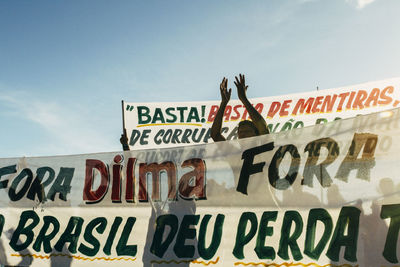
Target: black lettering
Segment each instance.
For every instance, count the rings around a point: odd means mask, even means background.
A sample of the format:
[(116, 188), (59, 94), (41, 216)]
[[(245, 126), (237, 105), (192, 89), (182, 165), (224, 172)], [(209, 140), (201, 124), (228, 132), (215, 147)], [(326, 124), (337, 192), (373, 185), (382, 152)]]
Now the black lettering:
[(182, 130), (180, 129), (176, 129), (173, 134), (172, 139), (173, 140), (171, 140), (173, 144), (179, 144), (180, 142), (179, 137), (182, 133)]
[[(31, 170), (27, 168), (24, 168), (13, 181), (9, 190), (9, 196), (10, 200), (15, 201), (22, 199), (22, 198), (28, 190), (31, 184), (33, 178), (33, 174)], [(17, 188), (20, 183), (24, 178), (26, 178), (25, 182), (23, 186), (17, 194), (16, 192)]]
[[(318, 180), (323, 187), (329, 187), (332, 181), (329, 174), (325, 168), (332, 163), (339, 155), (339, 147), (336, 141), (331, 138), (324, 138), (309, 142), (305, 148), (305, 152), (308, 152), (308, 157), (304, 168), (302, 184), (313, 188), (313, 177), (316, 176)], [(321, 149), (324, 146), (328, 151), (328, 156), (321, 164), (317, 165), (317, 162), (319, 158)]]
[[(47, 185), (48, 185), (53, 181), (55, 176), (55, 172), (52, 168), (48, 167), (42, 167), (37, 169), (36, 173), (37, 173), (36, 177), (32, 183), (28, 193), (27, 196), (28, 199), (35, 200), (35, 195), (36, 195), (39, 201), (42, 202), (46, 200), (44, 189)], [(43, 179), (48, 172), (48, 177), (45, 182), (42, 183)]]
[(250, 175), (258, 173), (263, 171), (263, 168), (266, 163), (264, 162), (253, 164), (254, 158), (257, 155), (273, 149), (275, 143), (271, 142), (260, 146), (251, 148), (244, 151), (242, 155), (243, 162), (238, 183), (236, 190), (244, 194), (247, 194), (247, 189), (249, 181)]
[(67, 168), (61, 167), (58, 175), (55, 181), (49, 191), (47, 195), (47, 199), (51, 199), (54, 202), (56, 193), (59, 193), (59, 198), (62, 200), (67, 201), (67, 196), (70, 192), (71, 188), (71, 183), (75, 169), (73, 168)]
[[(293, 184), (297, 176), (300, 163), (300, 156), (297, 149), (295, 145), (286, 145), (280, 147), (275, 153), (271, 161), (268, 171), (268, 175), (270, 184), (275, 188), (280, 190), (284, 190), (288, 188)], [(291, 164), (288, 172), (285, 177), (281, 179), (279, 175), (279, 167), (284, 156), (288, 151), (291, 156)]]
[(193, 131), (190, 129), (185, 129), (184, 133), (183, 134), (181, 142), (184, 143), (190, 143), (189, 137), (190, 137)]
[[(368, 181), (370, 180), (370, 171), (375, 165), (375, 161), (374, 154), (378, 139), (377, 135), (366, 133), (360, 133), (362, 134), (355, 133), (349, 150), (345, 158), (341, 164), (339, 168), (335, 177), (342, 180), (346, 182), (348, 181), (348, 177), (351, 170), (357, 170), (356, 178), (362, 179)], [(358, 155), (360, 154), (362, 147), (363, 149), (362, 157), (358, 159)]]
[[(16, 165), (11, 165), (9, 166), (0, 168), (0, 180), (1, 178), (1, 177), (7, 175), (12, 174), (17, 172), (16, 167)], [(7, 180), (0, 181), (0, 189), (3, 188), (7, 188), (8, 186), (8, 180), (9, 182), (8, 178)]]

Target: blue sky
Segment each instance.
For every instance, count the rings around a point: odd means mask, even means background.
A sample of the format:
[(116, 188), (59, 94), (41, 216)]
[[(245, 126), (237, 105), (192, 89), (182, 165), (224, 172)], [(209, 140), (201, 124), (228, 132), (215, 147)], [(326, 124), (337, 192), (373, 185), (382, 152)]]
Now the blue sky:
[(230, 1), (57, 1), (22, 1), (2, 0), (0, 6), (0, 157), (56, 155), (113, 151), (120, 151), (119, 137), (121, 133), (121, 100), (137, 102), (192, 101), (219, 100), (219, 83), (225, 75), (232, 84), (234, 76), (240, 73), (246, 74), (249, 97), (261, 97), (315, 90), (316, 86), (325, 89), (400, 76), (400, 16), (400, 0), (348, 0), (326, 1), (322, 0)]

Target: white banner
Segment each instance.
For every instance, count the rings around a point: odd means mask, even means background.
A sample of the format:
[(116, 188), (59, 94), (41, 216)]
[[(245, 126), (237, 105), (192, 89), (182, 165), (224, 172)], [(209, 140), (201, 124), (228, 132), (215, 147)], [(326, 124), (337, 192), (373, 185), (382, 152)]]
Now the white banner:
[[(343, 87), (296, 94), (250, 99), (251, 102), (259, 113), (265, 118), (271, 133), (275, 133), (322, 123), (395, 108), (400, 104), (400, 78), (391, 79)], [(210, 136), (210, 129), (219, 107), (220, 101), (198, 102), (140, 103), (124, 102), (123, 109), (130, 149), (159, 148), (209, 143), (213, 142)], [(249, 119), (249, 115), (240, 101), (231, 99), (225, 111), (222, 133), (229, 141), (237, 138), (237, 124), (242, 120)], [(218, 89), (215, 94), (219, 94)]]
[(175, 148), (65, 156), (0, 159), (0, 260), (2, 264), (43, 266), (48, 265), (95, 265), (173, 266), (391, 266), (398, 263), (399, 250), (397, 246), (400, 223), (400, 188), (398, 156), (400, 145), (400, 108), (368, 115), (247, 139)]

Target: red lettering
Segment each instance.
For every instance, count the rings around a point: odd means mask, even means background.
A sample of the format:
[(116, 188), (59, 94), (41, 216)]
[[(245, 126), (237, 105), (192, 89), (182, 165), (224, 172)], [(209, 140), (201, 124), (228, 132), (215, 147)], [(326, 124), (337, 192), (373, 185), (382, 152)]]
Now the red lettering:
[(305, 109), (306, 109), (306, 113), (310, 113), (314, 100), (314, 98), (310, 97), (306, 102), (305, 99), (299, 99), (292, 113), (292, 115), (297, 115), (298, 110), (300, 109), (300, 113), (303, 114)]
[(233, 107), (233, 112), (234, 110), (235, 115), (231, 117), (231, 120), (238, 120), (240, 117), (240, 112), (237, 110), (243, 106), (241, 105), (237, 105)]
[(347, 97), (350, 93), (348, 92), (340, 94), (339, 95), (340, 101), (338, 106), (337, 111), (342, 111), (344, 102)]
[(314, 104), (312, 108), (312, 113), (316, 113), (320, 111), (319, 107), (318, 106), (322, 104), (322, 99), (325, 97), (321, 96), (317, 96), (319, 97), (316, 97)]
[(386, 95), (387, 93), (391, 94), (395, 91), (394, 90), (393, 86), (389, 86), (382, 90), (382, 91), (379, 98), (384, 99), (377, 102), (379, 103), (377, 104), (384, 105), (388, 104), (393, 100), (392, 97)]
[(356, 97), (354, 101), (353, 108), (353, 109), (360, 108), (358, 109), (362, 109), (364, 108), (364, 104), (363, 103), (366, 99), (368, 95), (366, 91), (364, 90), (359, 90)]
[(151, 195), (152, 200), (157, 201), (161, 200), (160, 195), (160, 176), (161, 172), (165, 172), (167, 174), (168, 186), (168, 198), (171, 200), (176, 200), (176, 167), (174, 163), (169, 161), (159, 164), (155, 163), (147, 164), (142, 162), (139, 166), (139, 195), (138, 197), (140, 202), (148, 202), (147, 183), (147, 175), (151, 173), (152, 179), (152, 197)]
[[(87, 159), (86, 162), (85, 181), (83, 193), (83, 200), (90, 202), (97, 202), (101, 200), (106, 194), (109, 183), (109, 175), (107, 166), (103, 162), (99, 160), (91, 159)], [(100, 185), (96, 190), (92, 190), (94, 178), (95, 178), (95, 170), (100, 171)]]
[(380, 90), (381, 89), (375, 88), (370, 92), (370, 93), (368, 98), (365, 103), (365, 107), (370, 107), (372, 101), (372, 106), (377, 106), (379, 98)]
[(247, 114), (248, 115), (247, 109), (244, 109), (244, 111), (241, 119), (244, 120), (248, 119), (247, 118)]
[(331, 99), (331, 96), (329, 95), (325, 96), (325, 98), (322, 106), (320, 111), (323, 112), (332, 112), (333, 107), (337, 98), (337, 96), (335, 93)]
[(264, 105), (261, 103), (257, 103), (255, 107), (255, 108), (257, 111), (257, 112), (261, 114), (263, 110)]
[(134, 202), (135, 182), (135, 176), (134, 171), (135, 173), (135, 168), (136, 158), (129, 158), (126, 169), (127, 173), (126, 178), (126, 193), (125, 197), (127, 202)]
[(346, 105), (346, 109), (350, 109), (352, 104), (352, 102), (356, 93), (357, 92), (352, 91), (354, 92), (351, 92), (349, 99)]
[(267, 115), (268, 118), (273, 118), (275, 114), (279, 111), (281, 105), (280, 102), (273, 101), (271, 105)]
[(225, 121), (229, 121), (232, 109), (233, 108), (229, 105), (227, 105), (227, 108), (226, 106), (224, 114), (225, 117)]
[(114, 163), (117, 163), (113, 165), (112, 184), (112, 193), (111, 198), (113, 202), (121, 202), (121, 174), (122, 166), (118, 163), (120, 163), (123, 161), (123, 157), (120, 155), (116, 155), (114, 158)]
[[(149, 197), (156, 202), (161, 200), (161, 192), (165, 187), (161, 186), (162, 182), (167, 182), (167, 191), (168, 200), (177, 201), (177, 192), (184, 198), (206, 199), (205, 182), (205, 162), (199, 158), (193, 158), (183, 162), (181, 168), (191, 168), (192, 170), (182, 175), (179, 183), (179, 187), (177, 191), (177, 170), (175, 163), (168, 161), (161, 163), (150, 163), (152, 164), (142, 163), (139, 166), (139, 180), (138, 201), (145, 202), (149, 201)], [(112, 168), (112, 173), (108, 171), (108, 165), (99, 160), (91, 159), (86, 159), (85, 182), (83, 192), (83, 200), (90, 203), (95, 203), (101, 201), (105, 196), (111, 181), (112, 181), (111, 200), (114, 202), (121, 202), (122, 184), (122, 176), (121, 176), (123, 157), (121, 154), (114, 157)], [(126, 167), (126, 193), (125, 198), (127, 202), (134, 202), (135, 194), (135, 170), (136, 158), (129, 158)], [(97, 188), (93, 189), (93, 185), (98, 183), (96, 179), (100, 179), (100, 184)], [(151, 197), (148, 192), (149, 184), (149, 178), (151, 185)], [(112, 179), (110, 180), (110, 174), (112, 174)]]
[(290, 107), (290, 102), (291, 104), (292, 100), (285, 100), (283, 103), (281, 108), (280, 111), (279, 115), (280, 115), (281, 117), (286, 116), (290, 113), (286, 110)]
[(220, 106), (214, 105), (212, 105), (210, 109), (210, 112), (208, 118), (208, 122), (213, 122), (218, 111), (219, 107)]
[(193, 198), (203, 199), (206, 197), (205, 188), (205, 164), (203, 160), (198, 158), (193, 158), (195, 159), (190, 159), (183, 162), (182, 165), (183, 168), (192, 166), (193, 170), (187, 173), (182, 176), (179, 182), (179, 193), (182, 198), (188, 199)]

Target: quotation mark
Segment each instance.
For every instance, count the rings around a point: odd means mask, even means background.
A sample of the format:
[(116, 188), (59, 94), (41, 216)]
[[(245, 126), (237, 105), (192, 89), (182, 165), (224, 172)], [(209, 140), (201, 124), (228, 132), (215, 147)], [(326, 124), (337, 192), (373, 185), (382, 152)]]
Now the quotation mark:
[(134, 107), (134, 106), (127, 105), (126, 108), (127, 111), (132, 111)]

